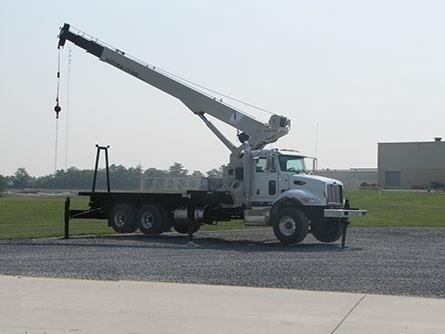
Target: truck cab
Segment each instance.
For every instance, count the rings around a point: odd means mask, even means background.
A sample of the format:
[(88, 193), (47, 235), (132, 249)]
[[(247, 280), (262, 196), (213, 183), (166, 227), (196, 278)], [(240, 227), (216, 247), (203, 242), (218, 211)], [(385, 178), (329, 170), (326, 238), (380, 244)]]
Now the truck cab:
[(250, 156), (243, 156), (251, 161), (249, 174), (250, 180), (245, 183), (248, 202), (244, 220), (247, 225), (272, 225), (277, 238), (283, 242), (292, 243), (301, 241), (309, 231), (319, 240), (325, 242), (332, 242), (337, 240), (341, 237), (343, 225), (347, 223), (347, 218), (351, 216), (366, 215), (366, 212), (349, 208), (343, 193), (343, 185), (340, 181), (316, 175), (316, 159), (306, 156), (295, 150), (272, 149), (252, 150)]
[[(318, 178), (313, 176), (315, 159), (303, 155), (296, 151), (286, 150), (271, 149), (269, 150), (256, 150), (251, 153), (253, 162), (252, 165), (252, 184), (250, 196), (250, 201), (252, 205), (270, 205), (283, 193), (293, 189), (306, 189), (310, 186), (316, 186), (319, 182)], [(310, 190), (315, 191), (315, 189)]]

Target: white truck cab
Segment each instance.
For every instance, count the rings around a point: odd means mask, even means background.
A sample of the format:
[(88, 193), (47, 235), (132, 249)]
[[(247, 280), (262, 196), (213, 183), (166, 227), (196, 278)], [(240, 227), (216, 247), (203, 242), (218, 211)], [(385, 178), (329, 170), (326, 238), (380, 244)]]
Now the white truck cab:
[(301, 241), (309, 231), (319, 240), (325, 242), (332, 242), (337, 240), (341, 237), (346, 219), (352, 216), (366, 216), (366, 210), (350, 209), (348, 204), (344, 197), (343, 183), (337, 180), (316, 175), (316, 158), (308, 157), (295, 150), (271, 149), (262, 149), (260, 150), (246, 151), (243, 158), (251, 160), (250, 170), (246, 175), (250, 176), (250, 180), (244, 182), (246, 187), (244, 199), (247, 208), (244, 220), (247, 225), (273, 225), (276, 237), (283, 242), (292, 243)]

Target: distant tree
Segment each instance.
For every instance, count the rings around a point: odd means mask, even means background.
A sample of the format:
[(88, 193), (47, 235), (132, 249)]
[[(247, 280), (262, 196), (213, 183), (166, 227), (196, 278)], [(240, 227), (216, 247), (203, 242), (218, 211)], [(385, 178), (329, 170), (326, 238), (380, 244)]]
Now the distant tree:
[(186, 176), (188, 175), (188, 170), (184, 168), (184, 167), (181, 163), (175, 162), (174, 164), (169, 167), (168, 175), (175, 177)]
[[(93, 172), (92, 170), (80, 170), (75, 167), (71, 167), (66, 170), (61, 169), (50, 175), (40, 177), (35, 180), (33, 184), (34, 188), (55, 189), (90, 189), (92, 184)], [(98, 183), (101, 183), (101, 177), (98, 177), (99, 181)]]
[(197, 170), (195, 170), (191, 175), (195, 177), (204, 177), (204, 175), (201, 171)]
[(110, 182), (112, 187), (120, 189), (132, 189), (138, 188), (139, 176), (135, 176), (135, 168), (130, 168), (130, 171), (122, 165), (114, 165), (114, 164), (109, 167), (110, 177)]
[(135, 169), (134, 167), (134, 171), (139, 177), (144, 174), (144, 171), (142, 165), (139, 163), (136, 167)]
[(146, 170), (145, 169), (144, 176), (149, 177), (163, 177), (168, 176), (168, 172), (163, 170), (161, 170), (154, 168), (150, 168)]
[(225, 165), (221, 165), (219, 168), (219, 169), (214, 168), (206, 172), (208, 178), (209, 177), (222, 177), (223, 175), (223, 171), (225, 167)]
[(7, 184), (7, 178), (2, 175), (0, 175), (0, 194), (4, 192), (6, 190)]
[[(91, 189), (93, 179), (94, 171), (90, 169), (82, 170), (75, 167), (69, 167), (71, 168), (58, 170), (52, 174), (35, 178), (30, 176), (27, 172), (25, 168), (19, 168), (13, 176), (8, 177), (0, 176), (0, 192), (9, 187), (21, 189), (26, 188), (55, 189), (69, 189), (84, 190)], [(117, 165), (113, 164), (109, 167), (110, 179), (110, 184), (112, 189), (127, 190), (139, 189), (145, 177), (188, 176), (189, 172), (181, 163), (175, 162), (167, 171), (154, 168), (150, 168), (144, 171), (141, 166), (127, 168), (122, 165)], [(105, 169), (99, 169), (96, 181), (96, 189), (106, 189), (106, 173)], [(200, 171), (194, 171), (193, 176), (203, 176)]]
[(206, 172), (208, 178), (209, 177), (220, 177), (220, 174), (218, 169), (214, 168)]
[(33, 178), (29, 175), (25, 168), (21, 167), (23, 168), (18, 168), (13, 177), (13, 180), (12, 185), (14, 188), (23, 189), (29, 187), (31, 187), (33, 182)]
[[(58, 184), (57, 188), (74, 189), (88, 189), (92, 186), (93, 174), (93, 170), (81, 170), (75, 167), (71, 167), (66, 170), (65, 174), (61, 172), (58, 180)], [(100, 179), (100, 183), (105, 183), (104, 177), (98, 176), (98, 179)], [(100, 176), (100, 170), (99, 173)]]

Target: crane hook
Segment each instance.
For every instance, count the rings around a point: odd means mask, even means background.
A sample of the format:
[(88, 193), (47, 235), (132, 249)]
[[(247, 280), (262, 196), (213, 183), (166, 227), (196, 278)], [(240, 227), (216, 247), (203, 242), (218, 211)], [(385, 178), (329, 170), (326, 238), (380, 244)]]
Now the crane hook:
[(60, 118), (59, 117), (59, 112), (61, 111), (61, 107), (59, 105), (58, 99), (56, 102), (56, 107), (55, 105), (54, 110), (56, 114), (56, 119)]
[(56, 105), (54, 108), (54, 110), (56, 114), (56, 119), (59, 119), (59, 114), (61, 110), (61, 108), (59, 105), (59, 96), (60, 78), (60, 65), (61, 51), (59, 47), (58, 53), (58, 57), (57, 72), (57, 84), (56, 101)]

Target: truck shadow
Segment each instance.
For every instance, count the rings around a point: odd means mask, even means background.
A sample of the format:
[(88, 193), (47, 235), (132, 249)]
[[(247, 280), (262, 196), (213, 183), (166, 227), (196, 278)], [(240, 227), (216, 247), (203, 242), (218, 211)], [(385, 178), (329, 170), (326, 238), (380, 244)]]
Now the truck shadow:
[(188, 236), (175, 233), (170, 233), (157, 236), (150, 236), (139, 234), (124, 234), (99, 236), (95, 235), (87, 236), (74, 236), (68, 239), (53, 238), (49, 239), (13, 240), (1, 242), (3, 243), (34, 247), (36, 246), (55, 247), (94, 248), (127, 249), (163, 249), (168, 250), (175, 249), (187, 251), (195, 251), (208, 250), (246, 253), (263, 252), (279, 252), (308, 253), (341, 252), (361, 251), (363, 248), (351, 247), (341, 248), (340, 242), (330, 243), (321, 243), (309, 236), (302, 243), (290, 245), (286, 245), (278, 241), (274, 238), (259, 237), (255, 238), (239, 237), (235, 239), (233, 235), (223, 236), (195, 235), (192, 242), (189, 241)]
[[(342, 248), (340, 242), (330, 243), (322, 243), (315, 240), (305, 240), (301, 243), (293, 245), (286, 245), (278, 241), (274, 238), (264, 238), (252, 239), (242, 238), (234, 239), (223, 237), (195, 235), (191, 244), (187, 236), (174, 233), (155, 236), (151, 236), (136, 234), (120, 235), (98, 236), (80, 236), (69, 239), (54, 239), (53, 245), (64, 246), (70, 246), (108, 248), (124, 248), (165, 249), (200, 250), (209, 250), (230, 251), (249, 253), (256, 252), (290, 252), (311, 253), (359, 251), (363, 249), (356, 247), (348, 247)], [(41, 244), (48, 245), (52, 245), (46, 241)], [(38, 241), (33, 241), (32, 245), (38, 244)]]

